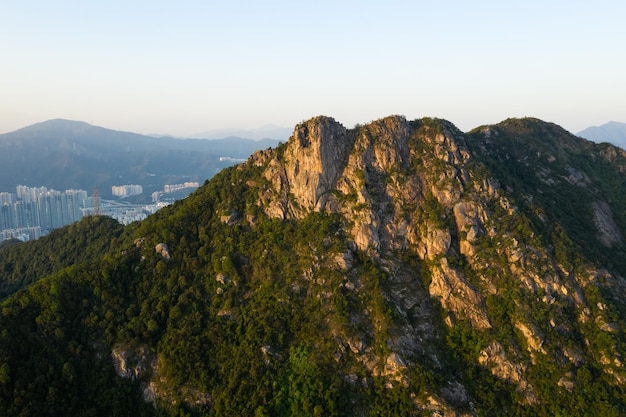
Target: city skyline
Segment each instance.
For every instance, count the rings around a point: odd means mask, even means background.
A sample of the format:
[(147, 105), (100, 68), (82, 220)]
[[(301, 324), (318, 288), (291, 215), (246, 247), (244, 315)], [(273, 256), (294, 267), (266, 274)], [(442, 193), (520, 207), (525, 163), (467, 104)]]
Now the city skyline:
[[(87, 191), (79, 189), (72, 189), (60, 191), (42, 186), (31, 187), (23, 185), (16, 185), (16, 192), (0, 191), (0, 241), (12, 238), (16, 238), (23, 241), (34, 240), (46, 235), (51, 231), (78, 221), (85, 216), (94, 214), (94, 202), (95, 194), (90, 196)], [(98, 197), (99, 214), (111, 217), (124, 225), (145, 219), (149, 215), (170, 204), (175, 200), (166, 196), (184, 190), (191, 192), (199, 187), (199, 183), (194, 181), (177, 184), (165, 184), (162, 191), (158, 191), (151, 194), (152, 204), (133, 204), (123, 201), (127, 197), (135, 196), (143, 193), (142, 186), (135, 184), (128, 184), (112, 186), (112, 193), (118, 200), (103, 200)]]
[[(91, 202), (85, 190), (66, 190), (62, 192), (44, 187), (30, 187), (17, 185), (15, 194), (7, 192), (0, 192), (0, 232), (17, 230), (29, 230), (29, 239), (36, 239), (54, 229), (62, 227), (80, 220), (91, 206)], [(3, 233), (0, 237), (5, 238), (7, 233)]]
[(4, 64), (0, 70), (0, 90), (2, 94), (0, 132), (9, 132), (31, 124), (55, 118), (78, 120), (114, 129), (147, 134), (157, 133), (184, 136), (219, 128), (256, 128), (270, 124), (287, 128), (319, 114), (331, 116), (348, 127), (393, 114), (402, 114), (411, 119), (431, 116), (447, 119), (465, 131), (481, 125), (499, 122), (507, 118), (530, 116), (558, 124), (572, 132), (611, 121), (626, 121), (625, 57), (620, 52), (626, 40), (622, 25), (626, 4), (616, 1), (581, 2), (535, 1), (514, 4), (491, 1), (431, 3), (401, 1), (381, 2), (323, 1), (308, 5), (283, 1), (230, 3), (190, 1), (180, 5), (166, 2), (111, 2), (95, 5), (69, 0), (52, 3), (40, 1), (14, 2), (0, 7), (5, 21), (0, 29), (0, 51)]

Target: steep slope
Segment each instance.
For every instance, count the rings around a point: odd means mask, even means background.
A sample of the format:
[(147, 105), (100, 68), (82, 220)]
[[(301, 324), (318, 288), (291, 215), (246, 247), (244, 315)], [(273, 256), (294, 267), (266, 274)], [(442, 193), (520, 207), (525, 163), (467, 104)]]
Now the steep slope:
[[(448, 121), (432, 119), (410, 121), (396, 115), (350, 130), (328, 117), (317, 117), (298, 125), (286, 145), (255, 153), (246, 163), (223, 171), (185, 200), (163, 209), (142, 223), (129, 226), (101, 255), (42, 279), (3, 302), (0, 347), (0, 409), (8, 415), (58, 409), (70, 404), (74, 412), (93, 413), (113, 398), (116, 404), (135, 404), (134, 409), (117, 414), (206, 415), (578, 415), (582, 409), (589, 415), (619, 416), (626, 411), (623, 331), (626, 314), (620, 300), (626, 295), (624, 256), (626, 157), (619, 148), (582, 141), (554, 125), (532, 119), (510, 120), (464, 134)], [(123, 379), (98, 378), (105, 357)], [(69, 382), (74, 396), (43, 392), (42, 386), (56, 387)], [(78, 384), (87, 379), (100, 391), (92, 402), (83, 402), (90, 394)], [(18, 347), (24, 343), (44, 351), (26, 360)], [(139, 395), (155, 407), (144, 408), (136, 402)], [(35, 385), (28, 382), (31, 375), (41, 375)], [(105, 387), (113, 381), (120, 385), (114, 391)], [(52, 336), (55, 348), (44, 348)]]
[(555, 227), (563, 227), (574, 242), (582, 247), (585, 255), (596, 262), (607, 265), (619, 264), (619, 271), (623, 274), (626, 269), (623, 231), (626, 227), (626, 151), (606, 143), (600, 144), (578, 139), (557, 126), (531, 119), (512, 119), (495, 126), (477, 128), (469, 134), (472, 139), (472, 150), (499, 179), (534, 223), (545, 232), (553, 233)]

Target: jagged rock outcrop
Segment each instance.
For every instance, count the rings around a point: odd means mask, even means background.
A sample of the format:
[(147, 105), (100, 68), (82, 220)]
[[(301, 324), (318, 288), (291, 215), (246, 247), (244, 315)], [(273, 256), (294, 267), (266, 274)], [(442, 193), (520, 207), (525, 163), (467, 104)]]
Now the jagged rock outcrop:
[(317, 117), (296, 127), (285, 151), (284, 157), (286, 178), (289, 185), (289, 191), (293, 196), (298, 208), (305, 211), (312, 210), (319, 210), (325, 205), (326, 195), (335, 188), (335, 184), (343, 170), (348, 153), (352, 147), (352, 135), (349, 135), (347, 129), (333, 119), (326, 117)]
[[(451, 328), (465, 321), (477, 332), (493, 333), (493, 320), (501, 321), (501, 314), (520, 317), (510, 324), (519, 339), (506, 350), (496, 339), (480, 352), (479, 363), (491, 369), (493, 375), (516, 385), (528, 404), (539, 402), (527, 375), (528, 365), (519, 359), (526, 354), (530, 362), (538, 355), (547, 355), (557, 349), (545, 336), (545, 323), (534, 322), (522, 302), (503, 304), (508, 292), (538, 294), (539, 304), (553, 310), (550, 326), (569, 336), (573, 332), (567, 323), (558, 324), (567, 303), (585, 306), (584, 287), (579, 285), (570, 267), (539, 243), (520, 209), (510, 198), (511, 186), (504, 190), (500, 179), (490, 176), (480, 157), (491, 152), (494, 143), (510, 133), (512, 123), (506, 122), (502, 126), (478, 129), (469, 146), (468, 137), (446, 121), (427, 119), (409, 122), (402, 116), (390, 116), (350, 130), (330, 118), (316, 117), (297, 126), (281, 157), (277, 154), (258, 153), (252, 162), (261, 168), (271, 187), (259, 194), (258, 203), (269, 217), (302, 219), (309, 211), (341, 214), (354, 248), (399, 271), (397, 251), (408, 251), (419, 258), (428, 274), (427, 293), (443, 307), (445, 324)], [(591, 176), (580, 168), (567, 164), (561, 173), (557, 160), (580, 145), (561, 139), (562, 133), (552, 126), (536, 124), (532, 120), (518, 130), (529, 135), (542, 134), (558, 138), (555, 149), (542, 149), (535, 155), (546, 162), (535, 170), (539, 182), (553, 187), (563, 182), (592, 192), (596, 187)], [(389, 347), (401, 349), (386, 358), (373, 357), (364, 347), (362, 340), (344, 339), (346, 345), (371, 370), (377, 362), (383, 369), (383, 374), (397, 378), (407, 358), (414, 357), (437, 331), (433, 328), (417, 330), (414, 323), (400, 319), (396, 327), (405, 335), (388, 339)], [(597, 201), (591, 205), (598, 238), (606, 246), (624, 244), (621, 233), (608, 203)], [(392, 272), (390, 278), (404, 284), (394, 286), (389, 297), (400, 317), (409, 317), (416, 302), (402, 287), (414, 285)], [(565, 350), (569, 363), (582, 364), (582, 360), (571, 350)], [(615, 328), (601, 322), (599, 330), (611, 333)], [(349, 268), (343, 255), (336, 264), (345, 270)], [(565, 373), (563, 385), (570, 389), (570, 380)], [(349, 291), (360, 291), (351, 281)], [(537, 211), (539, 220), (545, 222), (545, 215)], [(505, 161), (513, 157), (505, 154)]]
[(141, 382), (143, 397), (146, 402), (154, 403), (157, 397), (157, 390), (153, 381), (149, 380), (154, 376), (156, 369), (156, 359), (153, 353), (144, 347), (133, 349), (123, 346), (115, 346), (111, 352), (111, 358), (117, 375), (123, 378), (140, 381)]

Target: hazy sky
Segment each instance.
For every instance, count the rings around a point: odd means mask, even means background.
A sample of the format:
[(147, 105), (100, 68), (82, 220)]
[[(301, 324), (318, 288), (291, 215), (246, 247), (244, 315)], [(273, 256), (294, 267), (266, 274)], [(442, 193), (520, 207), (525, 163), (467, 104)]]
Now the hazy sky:
[(0, 133), (52, 118), (79, 120), (114, 129), (145, 133), (184, 135), (220, 128), (254, 128), (269, 124), (288, 127), (318, 114), (330, 115), (348, 127), (393, 114), (401, 114), (410, 119), (432, 116), (448, 119), (464, 130), (512, 117), (532, 116), (556, 123), (573, 132), (613, 120), (626, 122), (626, 2), (621, 1), (501, 1), (340, 1), (236, 1), (162, 1), (154, 0), (64, 1), (0, 0)]

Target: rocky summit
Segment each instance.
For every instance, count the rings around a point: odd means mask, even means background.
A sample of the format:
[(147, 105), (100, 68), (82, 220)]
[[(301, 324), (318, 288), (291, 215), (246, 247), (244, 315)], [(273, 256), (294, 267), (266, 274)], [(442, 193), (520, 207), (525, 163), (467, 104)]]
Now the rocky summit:
[(32, 244), (15, 244), (0, 249), (0, 275), (3, 293), (0, 328), (0, 409), (3, 415), (98, 415), (219, 416), (345, 415), (532, 416), (579, 415), (619, 416), (626, 414), (626, 307), (626, 151), (611, 145), (591, 143), (553, 124), (534, 119), (511, 119), (464, 133), (445, 120), (427, 118), (410, 121), (395, 115), (350, 129), (322, 115), (297, 125), (287, 144), (256, 152), (245, 163), (224, 170), (185, 200), (163, 209), (143, 222), (122, 227), (93, 216)]

